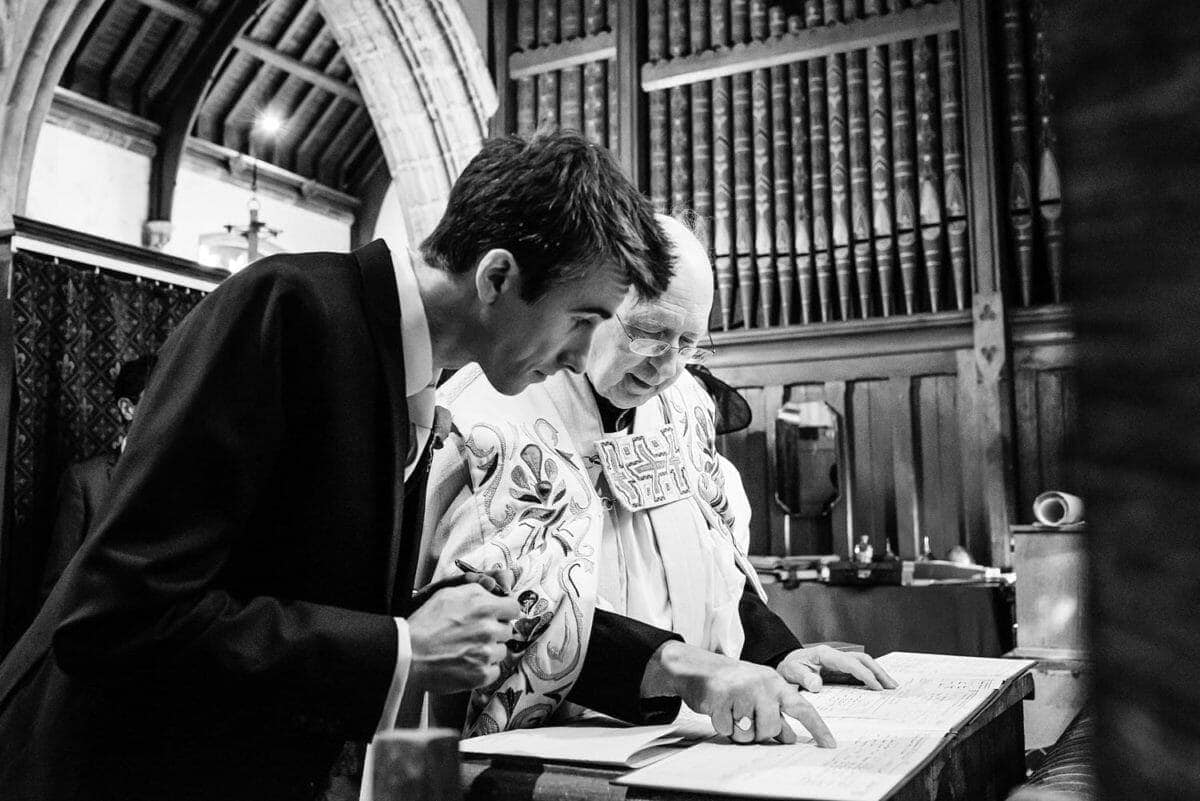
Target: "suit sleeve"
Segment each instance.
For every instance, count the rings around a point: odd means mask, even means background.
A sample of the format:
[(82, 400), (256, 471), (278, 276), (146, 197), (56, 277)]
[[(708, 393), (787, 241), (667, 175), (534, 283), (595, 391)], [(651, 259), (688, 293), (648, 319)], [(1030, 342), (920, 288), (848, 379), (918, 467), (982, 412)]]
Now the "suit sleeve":
[[(167, 341), (112, 479), (110, 500), (96, 528), (67, 573), (63, 614), (53, 644), (59, 665), (69, 673), (163, 699), (165, 716), (186, 699), (218, 699), (210, 716), (252, 716), (294, 727), (362, 737), (374, 729), (397, 662), (397, 633), (392, 617), (277, 597), (270, 591), (267, 567), (254, 569), (251, 587), (231, 559), (241, 544), (255, 541), (255, 510), (287, 494), (274, 484), (286, 425), (285, 376), (305, 363), (295, 340), (311, 341), (315, 302), (304, 288), (290, 287), (286, 275), (262, 269), (236, 276), (198, 306)], [(193, 700), (186, 713), (203, 714)]]
[(598, 609), (594, 613), (591, 637), (581, 672), (567, 700), (594, 710), (632, 723), (653, 724), (672, 721), (678, 714), (682, 702), (678, 697), (640, 698), (640, 689), (645, 670), (651, 658), (661, 645), (670, 640), (683, 641), (678, 634), (662, 630), (625, 616)]
[(745, 642), (741, 656), (743, 660), (775, 668), (791, 651), (803, 647), (799, 640), (778, 615), (771, 611), (752, 587), (747, 584), (739, 602), (739, 614), (745, 633)]
[(81, 545), (89, 521), (83, 492), (76, 465), (70, 465), (62, 476), (56, 498), (57, 510), (52, 531), (39, 594), (39, 603), (44, 603), (69, 562)]

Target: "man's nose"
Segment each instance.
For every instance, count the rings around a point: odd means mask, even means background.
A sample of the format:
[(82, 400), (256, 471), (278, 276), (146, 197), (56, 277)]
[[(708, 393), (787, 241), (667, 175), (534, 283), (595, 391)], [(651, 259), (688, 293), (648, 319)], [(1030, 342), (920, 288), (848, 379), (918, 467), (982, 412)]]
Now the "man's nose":
[(656, 376), (660, 380), (673, 376), (677, 373), (682, 362), (679, 356), (679, 351), (673, 347), (661, 354), (649, 360), (656, 372)]
[(561, 351), (557, 361), (560, 366), (576, 374), (582, 374), (584, 371), (586, 356), (588, 349), (588, 343), (586, 342), (581, 345), (576, 344)]

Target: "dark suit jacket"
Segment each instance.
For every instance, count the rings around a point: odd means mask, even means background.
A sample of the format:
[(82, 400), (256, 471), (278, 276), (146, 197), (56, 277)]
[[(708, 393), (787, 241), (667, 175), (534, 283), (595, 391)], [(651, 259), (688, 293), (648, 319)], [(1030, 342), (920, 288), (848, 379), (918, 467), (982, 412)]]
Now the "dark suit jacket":
[(39, 602), (44, 602), (68, 563), (78, 549), (95, 522), (100, 504), (107, 496), (112, 471), (117, 459), (117, 452), (111, 452), (69, 465), (61, 479), (56, 497), (57, 511), (50, 538), (39, 597)]
[[(5, 800), (114, 799), (301, 799), (318, 792), (344, 739), (367, 739), (375, 727), (395, 667), (396, 635), (392, 615), (406, 613), (420, 534), (419, 523), (404, 537), (403, 463), (409, 447), (400, 317), (390, 253), (377, 241), (351, 255), (326, 253), (269, 257), (225, 282), (198, 306), (167, 340), (115, 471), (103, 516), (67, 569), (30, 630), (0, 666), (0, 794)], [(615, 715), (635, 713), (640, 670), (627, 668), (624, 682), (604, 675), (610, 652), (626, 653), (643, 662), (669, 634), (637, 626), (619, 628), (599, 654), (592, 704)]]

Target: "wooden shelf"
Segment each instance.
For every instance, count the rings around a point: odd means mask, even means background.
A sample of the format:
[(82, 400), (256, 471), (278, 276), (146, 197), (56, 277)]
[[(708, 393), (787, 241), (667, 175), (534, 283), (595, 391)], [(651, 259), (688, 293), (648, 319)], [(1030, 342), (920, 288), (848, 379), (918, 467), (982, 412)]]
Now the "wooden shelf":
[(958, 30), (960, 26), (960, 7), (956, 0), (944, 1), (867, 19), (812, 28), (768, 40), (718, 49), (644, 65), (641, 71), (641, 87), (647, 93), (755, 70), (804, 61), (825, 56)]
[(604, 32), (511, 54), (508, 61), (510, 81), (522, 78), (582, 65), (587, 63), (615, 58), (617, 50), (615, 37), (612, 32)]

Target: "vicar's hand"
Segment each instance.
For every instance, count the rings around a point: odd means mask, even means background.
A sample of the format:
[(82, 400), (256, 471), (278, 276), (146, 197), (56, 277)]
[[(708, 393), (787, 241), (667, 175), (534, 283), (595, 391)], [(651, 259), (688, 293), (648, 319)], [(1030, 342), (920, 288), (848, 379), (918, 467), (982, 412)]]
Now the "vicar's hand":
[(777, 741), (788, 744), (796, 742), (797, 736), (783, 716), (787, 715), (801, 723), (812, 735), (819, 747), (836, 748), (834, 737), (815, 709), (802, 697), (798, 689), (769, 668), (735, 659), (671, 640), (658, 649), (647, 668), (642, 685), (642, 696), (677, 694), (689, 707), (710, 717), (717, 732), (739, 743)]
[(520, 606), (514, 598), (497, 596), (478, 583), (473, 582), (438, 589), (407, 619), (413, 653), (410, 680), (419, 688), (440, 694), (472, 689), (494, 682), (499, 676), (499, 662), (508, 654), (505, 644), (512, 636), (512, 621), (519, 616)]
[(899, 684), (873, 659), (863, 652), (846, 652), (837, 650), (826, 645), (794, 650), (778, 664), (776, 671), (789, 683), (798, 685), (811, 692), (819, 692), (825, 680), (843, 682), (856, 680), (872, 690), (895, 689)]

